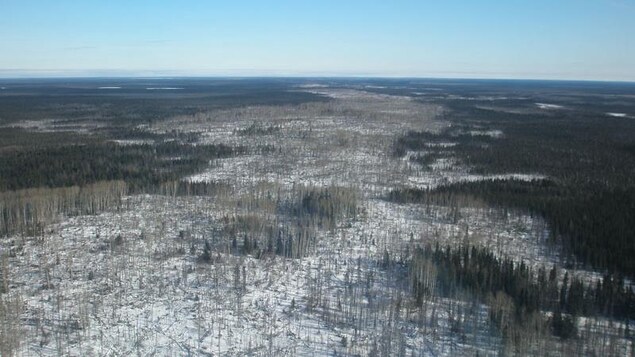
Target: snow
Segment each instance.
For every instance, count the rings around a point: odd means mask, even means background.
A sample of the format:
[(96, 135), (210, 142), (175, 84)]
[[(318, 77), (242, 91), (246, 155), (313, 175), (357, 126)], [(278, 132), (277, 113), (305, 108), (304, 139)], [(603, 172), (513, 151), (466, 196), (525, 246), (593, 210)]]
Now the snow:
[(390, 101), (400, 100), (405, 101), (409, 101), (413, 98), (406, 96), (399, 96), (375, 93), (368, 92), (352, 89), (328, 89), (321, 89), (307, 90), (305, 91), (314, 94), (322, 95), (333, 98), (346, 100), (347, 99), (351, 100), (358, 99), (367, 100), (371, 100), (375, 99), (383, 102)]
[(117, 86), (105, 86), (101, 87), (98, 87), (98, 89), (107, 90), (116, 89), (120, 89), (123, 87)]
[(614, 117), (617, 117), (622, 118), (627, 117), (627, 114), (625, 113), (608, 112), (607, 112), (606, 115)]
[(425, 144), (426, 147), (435, 148), (435, 147), (442, 148), (449, 148), (458, 145), (458, 143), (454, 142), (442, 142), (434, 143), (430, 142)]
[(548, 109), (546, 110), (555, 109), (562, 109), (563, 107), (564, 106), (554, 104), (542, 103), (535, 103), (535, 105), (539, 107), (541, 109)]
[(503, 137), (503, 132), (500, 130), (472, 130), (468, 132), (471, 136), (488, 136), (494, 138), (499, 138)]
[(308, 83), (310, 84), (305, 84), (299, 85), (296, 87), (301, 88), (328, 88), (329, 86), (324, 84)]
[(35, 131), (46, 132), (71, 131), (85, 133), (89, 133), (96, 129), (105, 127), (107, 125), (102, 121), (90, 119), (82, 122), (70, 121), (66, 121), (62, 119), (46, 118), (35, 120), (24, 120), (15, 123), (11, 123), (9, 127), (23, 128)]
[(547, 177), (543, 175), (535, 174), (525, 174), (513, 173), (511, 174), (487, 175), (475, 175), (471, 174), (456, 178), (454, 182), (469, 182), (489, 180), (515, 180), (531, 182), (532, 181), (537, 181), (547, 179)]
[(121, 146), (140, 145), (147, 145), (152, 144), (155, 142), (152, 140), (134, 139), (130, 139), (122, 140), (124, 139), (120, 139), (116, 140), (109, 140), (112, 142), (117, 144)]
[[(258, 259), (221, 254), (219, 260), (211, 265), (196, 264), (195, 258), (180, 252), (179, 247), (185, 244), (177, 239), (179, 230), (189, 229), (196, 241), (210, 233), (208, 219), (222, 218), (215, 201), (203, 198), (175, 199), (145, 195), (127, 198), (127, 209), (93, 216), (72, 217), (55, 227), (55, 232), (44, 241), (26, 240), (11, 267), (11, 293), (22, 297), (25, 304), (25, 317), (35, 324), (26, 327), (28, 338), (22, 346), (24, 354), (60, 355), (129, 354), (205, 354), (238, 355), (251, 350), (273, 350), (276, 355), (305, 355), (337, 353), (366, 353), (383, 332), (380, 326), (373, 328), (371, 323), (356, 333), (349, 323), (331, 321), (341, 313), (335, 302), (340, 300), (344, 310), (349, 302), (346, 292), (346, 276), (359, 280), (359, 288), (366, 286), (365, 279), (371, 271), (376, 275), (372, 287), (375, 303), (378, 308), (390, 301), (391, 285), (384, 273), (366, 258), (378, 255), (389, 242), (400, 233), (403, 223), (414, 222), (407, 207), (400, 207), (378, 200), (367, 210), (374, 223), (355, 222), (334, 232), (325, 232), (313, 255), (300, 259)], [(454, 348), (444, 312), (449, 301), (438, 301), (440, 328), (436, 337), (419, 334), (416, 327), (405, 318), (399, 322), (401, 331), (410, 331), (407, 346), (425, 346), (436, 355), (452, 355), (452, 351), (471, 350), (469, 346)], [(329, 303), (316, 301), (315, 308), (308, 305), (315, 293), (315, 279), (323, 279), (325, 297)], [(238, 290), (232, 277), (235, 266), (245, 267), (245, 287)], [(120, 234), (124, 245), (113, 249), (107, 242)], [(341, 346), (342, 337), (346, 337), (348, 348)], [(481, 318), (486, 322), (487, 314), (485, 309)]]
[(185, 88), (175, 87), (149, 87), (145, 89), (148, 90), (181, 90)]

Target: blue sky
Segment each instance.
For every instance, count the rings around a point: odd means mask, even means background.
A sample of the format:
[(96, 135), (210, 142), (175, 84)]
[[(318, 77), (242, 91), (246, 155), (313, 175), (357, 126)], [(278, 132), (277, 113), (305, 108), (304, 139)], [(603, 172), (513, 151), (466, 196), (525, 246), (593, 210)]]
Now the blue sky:
[(403, 0), (239, 1), (184, 1), (0, 0), (0, 77), (20, 76), (197, 75), (297, 75), (320, 76), (403, 76), (426, 77), (577, 79), (635, 81), (635, 0), (469, 0), (407, 1)]

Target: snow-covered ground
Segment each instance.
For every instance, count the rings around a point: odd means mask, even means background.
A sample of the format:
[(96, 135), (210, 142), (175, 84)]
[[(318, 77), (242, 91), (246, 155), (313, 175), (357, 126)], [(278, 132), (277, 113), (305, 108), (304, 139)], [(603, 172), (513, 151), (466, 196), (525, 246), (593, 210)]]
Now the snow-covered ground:
[[(541, 174), (474, 175), (451, 159), (440, 159), (428, 168), (391, 156), (394, 138), (410, 130), (438, 131), (448, 124), (436, 119), (443, 108), (418, 103), (408, 98), (313, 86), (300, 89), (333, 97), (335, 102), (302, 104), (297, 106), (263, 106), (207, 112), (178, 117), (139, 128), (157, 133), (172, 131), (200, 133), (199, 143), (238, 145), (254, 149), (245, 155), (216, 160), (205, 170), (185, 180), (225, 183), (229, 191), (206, 197), (128, 196), (122, 209), (91, 216), (67, 217), (47, 228), (44, 237), (15, 236), (2, 239), (4, 281), (9, 290), (0, 299), (6, 316), (19, 315), (17, 322), (4, 326), (2, 340), (17, 341), (16, 355), (97, 355), (112, 356), (145, 355), (259, 356), (386, 355), (449, 356), (498, 355), (501, 350), (501, 333), (490, 325), (487, 305), (431, 297), (422, 311), (411, 304), (407, 290), (408, 282), (396, 278), (401, 274), (379, 267), (385, 252), (395, 258), (421, 244), (437, 242), (452, 245), (468, 243), (490, 247), (496, 254), (524, 261), (535, 267), (559, 264), (558, 250), (547, 244), (548, 228), (544, 220), (514, 211), (505, 212), (476, 204), (462, 209), (393, 203), (384, 199), (391, 189), (405, 187), (427, 188), (453, 182), (492, 179), (541, 180)], [(305, 257), (294, 259), (272, 256), (260, 258), (230, 253), (230, 240), (222, 231), (229, 220), (248, 213), (276, 225), (288, 219), (274, 204), (301, 187), (346, 187), (358, 192), (358, 217), (340, 220), (335, 229), (317, 229), (315, 243)], [(239, 134), (255, 122), (280, 128), (273, 133), (258, 135)], [(199, 261), (206, 241), (213, 247), (210, 263)], [(467, 322), (458, 331), (453, 323), (459, 315)], [(577, 271), (572, 273), (596, 280), (593, 272)], [(269, 145), (275, 149), (263, 154), (255, 149)], [(122, 139), (121, 145), (136, 144)]]
[[(499, 339), (493, 331), (480, 331), (477, 339), (492, 342), (461, 346), (449, 330), (448, 315), (449, 301), (434, 301), (436, 326), (426, 333), (409, 319), (406, 310), (389, 320), (394, 300), (403, 293), (401, 285), (389, 280), (377, 263), (382, 252), (394, 245), (407, 245), (412, 233), (418, 240), (426, 238), (413, 207), (397, 206), (375, 199), (364, 210), (368, 213), (356, 221), (343, 223), (338, 230), (321, 232), (315, 251), (307, 257), (298, 259), (241, 257), (221, 252), (215, 255), (213, 264), (198, 263), (203, 240), (214, 237), (224, 214), (225, 200), (210, 198), (175, 198), (142, 195), (127, 198), (125, 210), (90, 216), (72, 217), (53, 227), (53, 233), (40, 240), (16, 238), (13, 244), (20, 247), (11, 262), (8, 275), (10, 292), (4, 299), (19, 298), (22, 303), (21, 354), (26, 355), (185, 355), (243, 355), (249, 352), (259, 355), (294, 355), (367, 354), (380, 339), (390, 324), (398, 324), (403, 346), (408, 353), (423, 347), (433, 355), (469, 354), (477, 350), (483, 352), (495, 347)], [(477, 319), (487, 326), (487, 309), (481, 305)], [(187, 231), (190, 238), (180, 238), (180, 231)], [(356, 323), (350, 316), (366, 319)]]

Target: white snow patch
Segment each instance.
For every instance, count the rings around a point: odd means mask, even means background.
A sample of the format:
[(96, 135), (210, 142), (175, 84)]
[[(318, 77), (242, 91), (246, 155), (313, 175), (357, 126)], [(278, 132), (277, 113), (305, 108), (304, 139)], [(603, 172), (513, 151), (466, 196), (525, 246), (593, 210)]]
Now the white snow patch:
[(145, 89), (148, 90), (181, 90), (185, 88), (177, 87), (149, 87)]
[(468, 96), (452, 95), (452, 94), (447, 96), (448, 99), (464, 100), (471, 101), (489, 101), (506, 100), (510, 98), (503, 96)]
[(309, 93), (330, 97), (335, 99), (355, 101), (358, 100), (362, 100), (391, 101), (399, 100), (408, 101), (412, 100), (412, 98), (408, 96), (401, 96), (382, 94), (367, 92), (362, 90), (344, 89), (327, 89), (313, 88), (315, 89), (305, 90)]
[(494, 138), (499, 138), (503, 136), (503, 132), (500, 130), (486, 130), (488, 131), (480, 130), (473, 130), (468, 132), (471, 136), (488, 136)]
[(153, 144), (153, 140), (135, 139), (132, 139), (128, 140), (109, 140), (112, 142), (122, 146), (140, 145)]
[(103, 87), (98, 87), (98, 89), (105, 90), (121, 89), (123, 87), (117, 86), (101, 86)]
[(453, 167), (457, 165), (457, 163), (456, 159), (452, 158), (438, 158), (433, 164), (429, 165), (432, 169), (436, 171), (449, 170)]
[(543, 180), (547, 177), (543, 175), (533, 174), (524, 174), (512, 173), (510, 174), (488, 175), (468, 175), (461, 177), (454, 182), (470, 182), (490, 180), (516, 180), (529, 182), (534, 181)]
[(625, 113), (608, 112), (607, 112), (606, 115), (613, 117), (618, 117), (622, 118), (627, 117), (627, 114)]
[(437, 143), (426, 143), (425, 145), (426, 147), (430, 147), (449, 148), (458, 145), (458, 143), (454, 142), (439, 142)]
[(542, 103), (535, 103), (536, 107), (537, 106), (541, 109), (562, 109), (563, 107), (564, 106), (554, 104)]

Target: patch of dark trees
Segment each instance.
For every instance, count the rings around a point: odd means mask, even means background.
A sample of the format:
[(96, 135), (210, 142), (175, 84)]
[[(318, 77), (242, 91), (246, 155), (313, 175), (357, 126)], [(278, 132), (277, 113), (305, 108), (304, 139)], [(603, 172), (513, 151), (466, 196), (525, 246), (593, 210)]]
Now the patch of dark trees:
[[(632, 287), (626, 286), (624, 276), (607, 274), (593, 283), (585, 282), (577, 277), (569, 276), (568, 272), (562, 275), (555, 266), (550, 269), (541, 267), (536, 270), (528, 266), (523, 262), (517, 263), (508, 258), (499, 258), (485, 247), (465, 246), (454, 248), (427, 245), (416, 249), (406, 267), (420, 267), (422, 261), (431, 262), (436, 268), (437, 289), (444, 296), (455, 297), (466, 292), (490, 305), (490, 318), (500, 329), (504, 336), (506, 328), (510, 322), (520, 326), (531, 326), (530, 320), (542, 312), (551, 312), (550, 317), (544, 321), (554, 335), (566, 339), (576, 335), (576, 318), (583, 316), (597, 317), (602, 316), (624, 321), (635, 319), (635, 294)], [(419, 303), (429, 295), (429, 282), (424, 281), (420, 268), (409, 269), (411, 288), (414, 299)], [(500, 294), (513, 303), (506, 306), (500, 306), (501, 299), (492, 299)]]
[(302, 225), (315, 225), (320, 228), (333, 229), (341, 218), (347, 217), (351, 218), (356, 216), (357, 212), (357, 198), (353, 190), (335, 187), (330, 187), (323, 189), (314, 189), (302, 192), (299, 199), (293, 202), (291, 206), (282, 207), (281, 210), (288, 209), (293, 217), (295, 217)]
[[(276, 225), (275, 222), (263, 226), (261, 231), (256, 234), (246, 231), (240, 232), (237, 226), (227, 226), (227, 232), (231, 240), (231, 253), (241, 255), (250, 255), (259, 259), (274, 256), (278, 256), (295, 259), (303, 257), (307, 255), (315, 244), (317, 239), (315, 231), (299, 225), (291, 226), (286, 226)], [(239, 218), (238, 224), (242, 223)]]
[(267, 218), (255, 215), (241, 215), (234, 217), (227, 217), (223, 218), (224, 228), (221, 236), (228, 237), (231, 245), (230, 249), (233, 254), (250, 255), (259, 258), (277, 255), (289, 258), (300, 258), (306, 256), (316, 246), (319, 229), (334, 229), (345, 219), (355, 219), (358, 211), (356, 193), (349, 189), (337, 187), (325, 188), (303, 188), (295, 192), (287, 199), (276, 199), (275, 216)]
[(163, 182), (175, 180), (188, 174), (192, 174), (208, 166), (212, 159), (227, 157), (241, 153), (243, 149), (221, 145), (199, 145), (185, 144), (174, 141), (164, 142), (154, 145), (118, 145), (114, 143), (97, 141), (92, 143), (35, 149), (25, 148), (21, 150), (6, 150), (0, 154), (0, 191), (13, 190), (36, 187), (53, 187), (82, 186), (99, 181), (122, 180), (126, 182), (132, 192), (140, 192), (155, 191)]

